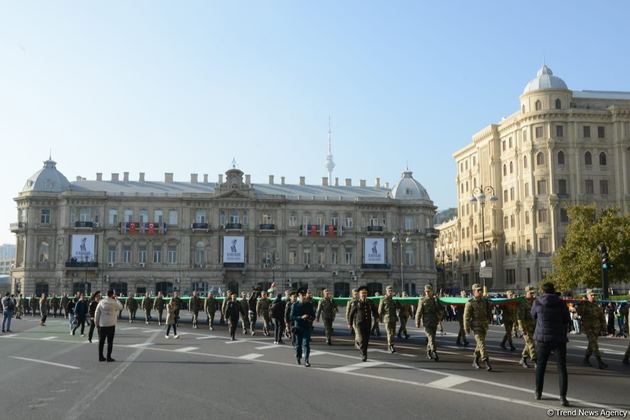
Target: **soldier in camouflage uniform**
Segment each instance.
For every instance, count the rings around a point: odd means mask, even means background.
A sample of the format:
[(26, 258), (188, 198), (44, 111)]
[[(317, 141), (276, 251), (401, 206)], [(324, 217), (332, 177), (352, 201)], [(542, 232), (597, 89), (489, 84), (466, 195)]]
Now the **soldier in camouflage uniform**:
[(436, 343), (436, 331), (439, 323), (443, 316), (443, 309), (437, 299), (433, 294), (433, 290), (432, 285), (428, 284), (424, 286), (425, 296), (419, 299), (416, 312), (415, 319), (417, 329), (422, 324), (424, 328), (427, 339), (427, 358), (437, 361), (439, 360)]
[(136, 318), (136, 314), (138, 307), (138, 303), (135, 299), (135, 298), (133, 294), (128, 297), (126, 301), (125, 306), (127, 308), (129, 315), (129, 323), (133, 323)]
[(293, 346), (294, 344), (294, 336), (292, 332), (291, 310), (293, 305), (297, 300), (297, 293), (294, 291), (289, 291), (288, 298), (286, 303), (284, 320), (285, 318), (285, 331), (287, 338), (291, 338)]
[(56, 318), (57, 314), (57, 312), (60, 312), (60, 301), (58, 297), (54, 294), (50, 300), (50, 305), (52, 309), (53, 314), (53, 318)]
[(39, 306), (39, 298), (36, 298), (35, 295), (31, 295), (31, 297), (29, 301), (32, 316), (36, 316)]
[(316, 313), (316, 319), (318, 323), (323, 317), (324, 331), (326, 339), (326, 344), (331, 345), (332, 344), (331, 339), (333, 331), (333, 323), (338, 310), (337, 304), (333, 301), (332, 294), (329, 289), (324, 289), (324, 297), (319, 302)]
[(192, 295), (189, 301), (189, 311), (192, 315), (192, 328), (197, 329), (198, 327), (198, 320), (199, 312), (202, 308), (202, 303), (201, 299), (197, 296), (197, 292), (193, 291)]
[(359, 295), (359, 299), (352, 303), (348, 318), (349, 328), (353, 325), (355, 334), (355, 343), (361, 352), (363, 361), (367, 361), (367, 353), (372, 324), (372, 316), (375, 311), (374, 305), (371, 300), (367, 299), (368, 289), (364, 285), (358, 289)]
[[(509, 342), (510, 348), (510, 352), (515, 350), (512, 339), (512, 330), (514, 321), (516, 317), (516, 310), (514, 305), (507, 304), (502, 306), (502, 315), (504, 327), (506, 332), (503, 338), (501, 343), (501, 347), (505, 350), (507, 350), (505, 344)], [(507, 294), (507, 298), (509, 299), (513, 298), (513, 292), (508, 290)]]
[(21, 319), (23, 314), (24, 314), (24, 304), (25, 300), (22, 294), (19, 294), (16, 305), (16, 319)]
[(464, 311), (464, 325), (466, 333), (473, 332), (476, 342), (475, 355), (473, 365), (476, 369), (480, 368), (479, 363), (480, 359), (485, 363), (488, 371), (492, 370), (486, 350), (485, 340), (489, 324), (492, 317), (492, 305), (490, 301), (483, 296), (483, 289), (481, 285), (477, 284), (473, 284), (472, 289), (473, 293), (473, 297), (466, 303)]
[(528, 356), (535, 364), (537, 359), (534, 338), (535, 323), (532, 317), (531, 312), (532, 305), (535, 297), (535, 289), (532, 285), (525, 288), (525, 301), (518, 304), (516, 311), (519, 326), (523, 333), (524, 347), (521, 360), (518, 363), (525, 368), (529, 367), (527, 362)]
[[(404, 332), (405, 340), (409, 339), (409, 335), (407, 331), (407, 324), (408, 320), (412, 315), (412, 308), (411, 304), (401, 302), (399, 309), (399, 315), (400, 327), (397, 335), (399, 339)], [(407, 293), (402, 291), (402, 298), (407, 298)]]
[[(455, 309), (455, 314), (457, 322), (458, 320), (459, 328), (458, 335), (456, 343), (459, 346), (463, 345), (464, 346), (468, 346), (469, 344), (466, 337), (466, 333), (464, 327), (464, 305), (457, 305)], [(460, 293), (461, 298), (467, 298), (466, 292), (463, 289)]]
[[(378, 312), (374, 312), (376, 313), (373, 313), (373, 324), (371, 332), (371, 334), (375, 336), (380, 337), (380, 327), (379, 323), (381, 320), (379, 319)], [(372, 301), (373, 305), (372, 306), (376, 309), (378, 308), (378, 304), (376, 302), (380, 301), (376, 299)], [(379, 292), (375, 292), (374, 297), (377, 298), (381, 296)]]
[(158, 326), (162, 325), (163, 321), (164, 301), (162, 292), (160, 291), (154, 301), (153, 308), (155, 310), (158, 312)]
[(263, 333), (266, 337), (270, 335), (269, 330), (271, 323), (270, 311), (271, 301), (269, 300), (267, 292), (263, 291), (260, 298), (257, 302), (256, 307), (256, 314), (263, 319)]
[(588, 339), (588, 345), (583, 363), (585, 365), (592, 366), (589, 359), (592, 354), (594, 354), (598, 363), (598, 369), (604, 369), (608, 367), (602, 360), (598, 345), (598, 337), (602, 331), (606, 331), (607, 325), (602, 308), (596, 302), (592, 290), (588, 289), (586, 295), (588, 300), (580, 303), (577, 309), (582, 321), (582, 328)]
[(398, 320), (397, 312), (400, 308), (400, 302), (394, 301), (393, 296), (394, 295), (392, 286), (387, 286), (385, 295), (381, 300), (378, 307), (378, 318), (385, 324), (387, 335), (388, 349), (392, 354), (396, 351), (394, 347), (394, 337), (396, 333), (396, 324)]
[(247, 296), (245, 292), (241, 292), (241, 299), (239, 302), (241, 311), (241, 315), (242, 329), (243, 334), (247, 334), (250, 327), (249, 316), (249, 306)]
[(144, 312), (145, 318), (145, 324), (149, 326), (149, 322), (151, 319), (151, 313), (153, 306), (153, 299), (150, 297), (149, 292), (146, 292), (141, 303), (141, 306)]
[(216, 309), (216, 300), (214, 297), (212, 292), (209, 292), (204, 302), (204, 312), (206, 313), (208, 322), (209, 330), (213, 330), (213, 326)]
[(61, 308), (64, 318), (67, 318), (68, 316), (67, 309), (69, 301), (69, 299), (67, 295), (67, 293), (64, 293), (60, 301), (60, 304)]
[(351, 323), (349, 318), (353, 303), (358, 299), (358, 291), (357, 289), (353, 289), (351, 298), (347, 301), (346, 308), (346, 319), (348, 323), (350, 326), (350, 334), (353, 335), (355, 334), (353, 325)]

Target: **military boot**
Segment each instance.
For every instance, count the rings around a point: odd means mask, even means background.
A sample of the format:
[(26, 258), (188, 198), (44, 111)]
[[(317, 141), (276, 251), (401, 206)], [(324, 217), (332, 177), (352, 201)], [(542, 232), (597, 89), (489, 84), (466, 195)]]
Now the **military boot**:
[(434, 359), (436, 362), (439, 361), (439, 357), (437, 353), (438, 352), (433, 352)]
[(525, 368), (529, 368), (529, 366), (527, 362), (527, 357), (521, 357), (523, 358), (519, 361), (519, 365), (520, 365)]
[(433, 359), (433, 356), (431, 351), (427, 351), (426, 355), (427, 357), (427, 359)]
[(487, 358), (483, 360), (485, 362), (486, 368), (487, 371), (491, 371), (492, 369), (491, 365), (489, 361), (489, 358)]
[(510, 351), (514, 351), (516, 350), (515, 346), (511, 343), (510, 344)]
[(479, 360), (479, 356), (477, 355), (475, 355), (472, 365), (475, 369), (480, 369)]
[(500, 345), (503, 350), (507, 350), (506, 346), (505, 345), (506, 341), (506, 337), (504, 337)]
[(589, 359), (590, 359), (590, 355), (586, 355), (583, 360), (583, 365), (588, 366), (592, 366), (592, 365)]
[(597, 367), (600, 369), (604, 369), (608, 368), (608, 366), (607, 364), (603, 362), (602, 358), (599, 356), (596, 357), (596, 358), (598, 365)]

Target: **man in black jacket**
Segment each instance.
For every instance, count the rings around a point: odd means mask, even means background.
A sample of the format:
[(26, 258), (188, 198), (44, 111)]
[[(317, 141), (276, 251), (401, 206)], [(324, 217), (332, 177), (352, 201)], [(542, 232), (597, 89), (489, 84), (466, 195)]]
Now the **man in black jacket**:
[(305, 367), (310, 367), (310, 348), (311, 334), (316, 313), (307, 290), (301, 288), (298, 292), (300, 299), (291, 306), (291, 320), (293, 323), (292, 329), (294, 334), (294, 344), (296, 352), (297, 363), (301, 365), (301, 359), (304, 354)]
[(73, 329), (71, 334), (75, 336), (75, 332), (80, 325), (81, 327), (81, 336), (84, 337), (84, 332), (86, 319), (89, 309), (88, 304), (84, 297), (83, 293), (79, 294), (79, 299), (75, 306), (75, 321), (76, 323)]
[(536, 345), (537, 357), (535, 398), (540, 401), (542, 395), (545, 371), (548, 359), (552, 351), (556, 354), (559, 376), (560, 398), (562, 407), (570, 405), (566, 399), (568, 384), (568, 377), (566, 365), (566, 346), (568, 341), (567, 334), (571, 320), (566, 303), (555, 292), (553, 283), (545, 283), (542, 288), (544, 294), (535, 300), (530, 313), (536, 323), (534, 338)]

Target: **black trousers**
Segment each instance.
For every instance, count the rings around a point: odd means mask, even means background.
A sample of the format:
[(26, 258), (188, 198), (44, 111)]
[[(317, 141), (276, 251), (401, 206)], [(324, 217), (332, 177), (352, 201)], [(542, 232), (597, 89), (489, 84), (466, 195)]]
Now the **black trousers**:
[(159, 324), (162, 324), (163, 320), (163, 309), (158, 309), (158, 320)]
[(84, 333), (86, 318), (77, 316), (75, 322), (76, 320), (76, 326), (73, 328), (72, 333), (74, 334), (76, 330), (77, 330), (80, 325), (81, 329), (80, 333), (83, 335)]
[(168, 336), (170, 332), (172, 326), (173, 330), (173, 334), (176, 335), (177, 335), (177, 324), (175, 324), (169, 325), (171, 324), (167, 325), (166, 335)]
[(284, 320), (281, 318), (275, 318), (273, 319), (274, 325), (274, 336), (275, 340), (274, 341), (278, 342), (282, 341), (282, 336), (284, 332)]
[(103, 352), (105, 340), (107, 340), (107, 359), (111, 358), (111, 355), (113, 347), (113, 343), (115, 332), (115, 326), (111, 326), (107, 327), (99, 327), (99, 358), (103, 359)]
[(90, 323), (89, 331), (88, 335), (88, 339), (91, 341), (93, 337), (94, 330), (96, 325), (94, 318), (95, 317), (92, 317)]
[(547, 364), (551, 351), (555, 352), (557, 360), (557, 365), (559, 380), (559, 395), (566, 398), (568, 386), (568, 376), (566, 364), (566, 343), (558, 343), (554, 344), (550, 343), (537, 342), (536, 347), (537, 356), (536, 377), (536, 391), (542, 393), (543, 389), (545, 372)]
[(235, 338), (235, 334), (237, 327), (239, 318), (228, 318), (228, 326), (229, 334), (231, 338)]

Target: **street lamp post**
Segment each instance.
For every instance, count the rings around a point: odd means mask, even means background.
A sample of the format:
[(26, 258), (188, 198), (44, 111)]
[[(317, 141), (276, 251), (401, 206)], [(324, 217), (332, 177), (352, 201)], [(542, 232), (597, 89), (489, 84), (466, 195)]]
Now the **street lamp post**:
[(405, 231), (401, 230), (396, 234), (392, 237), (392, 243), (399, 245), (400, 264), (401, 286), (401, 296), (404, 289), (404, 271), (403, 250), (403, 246), (406, 242), (406, 244), (411, 243), (411, 238)]
[[(494, 188), (491, 186), (485, 186), (481, 185), (473, 189), (472, 194), (470, 198), (470, 202), (474, 203), (479, 201), (481, 213), (481, 220), (482, 242), (483, 246), (482, 250), (484, 263), (486, 259), (485, 225), (484, 209), (486, 202), (486, 195), (489, 195), (489, 201), (497, 201)], [(483, 285), (485, 291), (485, 277), (483, 277)]]

